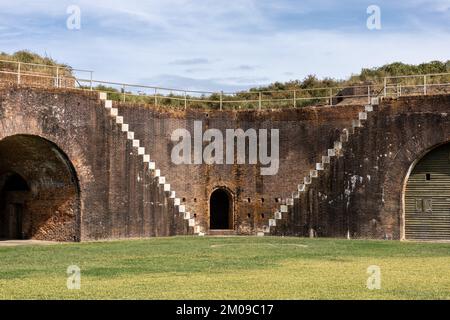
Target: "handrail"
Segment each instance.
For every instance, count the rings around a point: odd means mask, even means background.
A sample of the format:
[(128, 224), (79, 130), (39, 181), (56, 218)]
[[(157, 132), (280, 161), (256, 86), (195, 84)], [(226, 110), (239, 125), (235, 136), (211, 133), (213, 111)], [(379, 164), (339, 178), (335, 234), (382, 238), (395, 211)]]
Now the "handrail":
[(421, 74), (409, 75), (393, 76), (389, 76), (383, 77), (387, 79), (396, 78), (407, 78), (418, 77), (422, 77), (427, 76), (425, 77), (436, 76), (441, 76), (450, 75), (450, 73), (432, 73), (428, 74)]
[(92, 81), (92, 82), (100, 84), (116, 85), (121, 86), (140, 88), (154, 89), (166, 91), (184, 92), (195, 93), (199, 93), (204, 94), (202, 93), (211, 94), (219, 94), (219, 92), (209, 91), (203, 91), (189, 90), (181, 89), (169, 88), (165, 87), (151, 86), (139, 84), (134, 84), (117, 82), (105, 81), (101, 80), (81, 79), (81, 78), (77, 80), (88, 82)]
[[(108, 92), (123, 96), (121, 100), (126, 101), (127, 97), (145, 97), (153, 99), (156, 106), (161, 99), (184, 101), (185, 109), (188, 102), (210, 103), (219, 104), (220, 110), (226, 104), (256, 103), (259, 110), (263, 103), (278, 103), (287, 102), (296, 107), (298, 101), (310, 101), (314, 102), (323, 101), (332, 106), (335, 99), (339, 99), (337, 103), (343, 99), (352, 98), (358, 99), (367, 98), (369, 104), (374, 97), (401, 96), (413, 92), (409, 92), (415, 88), (419, 90), (417, 93), (426, 95), (433, 87), (442, 86), (450, 86), (450, 82), (438, 83), (428, 81), (434, 77), (443, 77), (450, 76), (450, 73), (437, 73), (418, 75), (387, 76), (364, 85), (356, 85), (327, 87), (269, 90), (252, 89), (245, 91), (228, 92), (218, 91), (207, 91), (180, 89), (155, 86), (98, 80), (93, 79), (93, 70), (73, 69), (69, 67), (40, 64), (0, 59), (0, 63), (12, 63), (17, 65), (17, 70), (0, 70), (0, 74), (8, 74), (20, 84), (28, 77), (47, 79), (46, 85), (51, 86), (81, 89), (86, 90), (96, 90), (94, 84), (98, 85), (111, 86), (113, 90)], [(51, 68), (56, 69), (56, 76), (51, 73), (35, 72), (21, 68), (26, 65), (37, 66), (41, 68)], [(403, 80), (408, 78), (417, 78), (421, 79), (419, 84), (403, 83), (391, 83), (395, 79)], [(89, 72), (89, 79), (74, 76), (72, 72)], [(136, 89), (148, 89), (153, 93), (146, 93), (138, 90), (136, 94)], [(68, 70), (71, 75), (61, 74), (58, 70)], [(361, 89), (345, 96), (346, 90), (354, 90)], [(267, 98), (268, 94), (278, 94), (274, 96)]]
[(90, 72), (94, 72), (93, 70), (75, 69), (71, 67), (68, 67), (56, 65), (51, 65), (43, 64), (31, 63), (23, 62), (15, 60), (6, 60), (0, 59), (0, 63), (12, 63), (24, 65), (28, 65), (35, 66), (53, 68), (66, 69), (70, 71)]

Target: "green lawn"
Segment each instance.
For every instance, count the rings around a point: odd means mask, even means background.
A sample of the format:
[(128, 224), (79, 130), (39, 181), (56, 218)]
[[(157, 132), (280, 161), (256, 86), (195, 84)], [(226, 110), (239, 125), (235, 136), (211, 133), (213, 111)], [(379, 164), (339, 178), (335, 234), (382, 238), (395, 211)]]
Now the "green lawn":
[[(153, 239), (36, 246), (0, 247), (0, 299), (78, 299), (82, 298), (91, 299), (310, 299), (450, 299), (450, 244), (410, 243), (391, 241), (370, 241), (263, 237), (230, 237), (226, 238), (192, 237), (154, 238)], [(68, 290), (66, 286), (66, 268), (73, 264), (81, 267), (81, 290)], [(382, 279), (380, 290), (370, 290), (366, 288), (367, 269), (371, 264), (381, 267)]]

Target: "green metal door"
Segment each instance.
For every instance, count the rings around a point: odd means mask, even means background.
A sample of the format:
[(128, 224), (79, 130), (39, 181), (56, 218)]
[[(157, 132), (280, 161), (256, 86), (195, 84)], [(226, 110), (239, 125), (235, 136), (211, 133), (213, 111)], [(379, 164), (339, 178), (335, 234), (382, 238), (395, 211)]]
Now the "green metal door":
[(407, 182), (405, 198), (405, 238), (412, 240), (450, 240), (450, 144), (446, 144), (431, 151), (421, 159), (413, 169)]

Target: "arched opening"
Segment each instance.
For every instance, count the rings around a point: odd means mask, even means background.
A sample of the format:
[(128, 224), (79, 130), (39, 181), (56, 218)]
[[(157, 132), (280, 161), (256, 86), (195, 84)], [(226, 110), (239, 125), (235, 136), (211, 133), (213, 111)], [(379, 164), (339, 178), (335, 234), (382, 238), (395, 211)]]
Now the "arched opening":
[(215, 230), (226, 230), (233, 229), (232, 199), (231, 195), (226, 189), (219, 188), (214, 191), (211, 195), (210, 200), (210, 229)]
[(403, 238), (410, 240), (450, 240), (450, 143), (436, 147), (413, 164), (406, 182), (403, 202), (404, 210), (404, 234)]
[(0, 140), (0, 239), (31, 239), (61, 241), (80, 241), (80, 213), (78, 180), (74, 169), (67, 157), (55, 144), (41, 137), (29, 135), (14, 135)]

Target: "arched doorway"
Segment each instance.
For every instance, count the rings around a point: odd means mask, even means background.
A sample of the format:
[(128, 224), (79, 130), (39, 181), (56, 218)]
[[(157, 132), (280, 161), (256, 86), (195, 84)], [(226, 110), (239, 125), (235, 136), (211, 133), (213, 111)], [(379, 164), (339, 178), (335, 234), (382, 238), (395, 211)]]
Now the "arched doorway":
[(30, 193), (29, 187), (26, 181), (17, 173), (9, 173), (2, 176), (2, 180), (0, 183), (3, 186), (0, 192), (0, 212), (3, 212), (0, 216), (0, 239), (24, 239), (26, 236), (23, 231), (23, 214), (24, 204)]
[(16, 135), (7, 137), (0, 141), (0, 239), (31, 239), (61, 241), (80, 241), (80, 208), (78, 180), (74, 168), (66, 155), (53, 143), (41, 137), (30, 135)]
[(233, 229), (233, 208), (232, 197), (228, 190), (222, 188), (218, 188), (211, 194), (210, 199), (210, 229), (215, 230), (228, 230)]
[(404, 238), (410, 240), (450, 240), (450, 144), (446, 144), (435, 148), (430, 151), (413, 165), (406, 183), (404, 198)]

